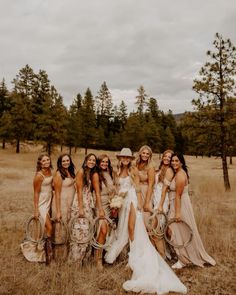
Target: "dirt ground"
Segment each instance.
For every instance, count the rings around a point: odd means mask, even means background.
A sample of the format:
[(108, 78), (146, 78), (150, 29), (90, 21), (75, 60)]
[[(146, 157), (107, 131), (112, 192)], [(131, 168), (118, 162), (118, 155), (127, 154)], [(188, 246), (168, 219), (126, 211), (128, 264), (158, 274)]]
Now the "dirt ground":
[[(9, 147), (5, 150), (0, 150), (0, 266), (0, 295), (18, 294), (27, 295), (46, 294), (50, 295), (63, 294), (87, 295), (92, 294), (104, 295), (127, 294), (135, 294), (125, 292), (122, 288), (122, 283), (131, 275), (123, 262), (118, 262), (111, 266), (106, 265), (104, 271), (99, 273), (92, 263), (80, 269), (76, 264), (54, 263), (47, 267), (43, 264), (31, 263), (26, 261), (20, 251), (20, 244), (24, 237), (24, 228), (25, 220), (33, 213), (33, 194), (32, 181), (34, 176), (36, 160), (41, 148), (33, 145), (29, 147), (25, 145), (21, 154), (15, 154), (13, 149)], [(217, 263), (216, 267), (207, 267), (203, 268), (195, 267), (185, 268), (175, 272), (187, 287), (189, 295), (207, 294), (232, 295), (236, 294), (236, 269), (235, 265), (236, 249), (236, 158), (233, 159), (233, 164), (229, 168), (231, 187), (231, 192), (225, 194), (223, 186), (223, 179), (220, 159), (210, 158), (198, 158), (187, 156), (186, 158), (190, 173), (190, 183), (191, 197), (198, 226), (205, 247), (210, 255), (214, 257)], [(76, 154), (71, 155), (77, 168), (81, 167), (84, 156), (84, 150), (77, 150)], [(109, 152), (114, 168), (116, 164), (115, 152)], [(54, 151), (52, 158), (55, 167), (59, 151)], [(154, 155), (153, 160), (155, 166), (159, 165), (159, 155)], [(92, 151), (99, 155), (104, 151)]]

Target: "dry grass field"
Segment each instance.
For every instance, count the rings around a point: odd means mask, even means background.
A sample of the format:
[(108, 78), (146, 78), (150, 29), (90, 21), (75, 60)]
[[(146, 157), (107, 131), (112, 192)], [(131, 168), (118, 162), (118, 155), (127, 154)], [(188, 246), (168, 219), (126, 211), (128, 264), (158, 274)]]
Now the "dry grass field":
[[(102, 295), (131, 294), (123, 291), (122, 286), (123, 281), (129, 277), (130, 273), (123, 263), (117, 263), (112, 266), (107, 265), (102, 273), (98, 273), (93, 263), (80, 269), (75, 265), (53, 263), (49, 266), (41, 264), (27, 262), (21, 254), (19, 245), (24, 237), (24, 221), (33, 213), (33, 196), (32, 181), (34, 174), (36, 160), (39, 152), (39, 147), (29, 147), (25, 146), (21, 154), (15, 154), (13, 149), (9, 147), (5, 150), (0, 150), (0, 252), (0, 294), (34, 295), (38, 294), (59, 295), (86, 295), (93, 294)], [(189, 295), (209, 294), (218, 294), (223, 295), (236, 294), (235, 280), (236, 276), (235, 259), (236, 251), (236, 158), (234, 158), (229, 170), (232, 189), (230, 193), (224, 193), (221, 165), (220, 159), (210, 158), (205, 158), (186, 157), (190, 172), (190, 187), (192, 192), (191, 196), (197, 222), (203, 242), (207, 250), (215, 259), (218, 264), (214, 267), (208, 267), (202, 268), (197, 267), (185, 268), (176, 272), (187, 287)], [(76, 167), (80, 167), (84, 156), (84, 150), (78, 150), (72, 157)], [(55, 167), (59, 152), (54, 152), (52, 159)], [(115, 152), (109, 152), (114, 166), (116, 163)], [(154, 162), (157, 166), (159, 162), (158, 155), (154, 155)], [(103, 151), (92, 151), (99, 154)]]

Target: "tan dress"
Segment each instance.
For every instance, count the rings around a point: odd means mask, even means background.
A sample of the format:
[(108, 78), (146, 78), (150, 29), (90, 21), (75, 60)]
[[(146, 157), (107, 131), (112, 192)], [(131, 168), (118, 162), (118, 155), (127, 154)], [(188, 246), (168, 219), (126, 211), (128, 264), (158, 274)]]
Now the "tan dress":
[(110, 207), (110, 195), (114, 190), (114, 185), (113, 180), (108, 172), (103, 172), (103, 175), (106, 181), (106, 185), (103, 181), (102, 184), (102, 188), (100, 192), (101, 198), (102, 208), (104, 209), (106, 218), (107, 217), (110, 217), (111, 212)]
[[(47, 176), (49, 177), (44, 176), (41, 172), (38, 172), (43, 178), (39, 195), (39, 202), (38, 206), (39, 210), (39, 213), (42, 218), (43, 222), (43, 226), (45, 227), (46, 217), (50, 210), (52, 197), (52, 184), (53, 176)], [(34, 262), (45, 262), (46, 260), (45, 252), (44, 247), (44, 241), (42, 241), (38, 243), (34, 243), (31, 241), (25, 240), (20, 246), (23, 254), (25, 258), (29, 261)]]
[[(75, 179), (70, 177), (66, 177), (66, 178), (62, 180), (62, 184), (60, 196), (61, 212), (62, 220), (66, 223), (68, 224), (72, 216), (72, 207), (75, 196)], [(54, 246), (54, 257), (56, 261), (65, 261), (67, 258), (68, 252), (68, 248), (69, 240), (67, 244), (57, 245)], [(57, 225), (56, 225), (54, 234), (59, 238), (65, 234), (64, 232), (61, 232), (61, 227)], [(56, 217), (56, 208), (55, 199), (54, 197), (53, 204), (53, 217)]]
[[(140, 186), (143, 202), (145, 202), (147, 192), (148, 188), (148, 170), (146, 169), (142, 169), (144, 170), (138, 170), (139, 176)], [(146, 227), (148, 223), (148, 218), (149, 218), (151, 213), (149, 212), (143, 212), (143, 216), (145, 225)]]
[[(71, 216), (72, 206), (74, 201), (75, 195), (75, 179), (70, 177), (66, 177), (62, 182), (61, 192), (60, 196), (61, 210), (62, 219), (66, 222), (69, 222), (70, 218), (71, 220)], [(56, 217), (56, 211), (55, 200), (53, 200), (53, 217)]]
[[(191, 202), (188, 192), (188, 184), (184, 188), (181, 198), (181, 219), (187, 223), (191, 228), (193, 233), (193, 237), (191, 243), (187, 247), (180, 249), (175, 248), (176, 253), (180, 261), (185, 264), (192, 264), (203, 267), (205, 263), (209, 264), (214, 265), (216, 264), (215, 260), (210, 256), (209, 256), (205, 250), (200, 236), (197, 227)], [(188, 240), (189, 234), (188, 230), (185, 228), (180, 226), (176, 223), (172, 223), (170, 226), (172, 233), (171, 240), (176, 244), (182, 244)], [(175, 187), (176, 189), (175, 177), (170, 184), (169, 198), (170, 204), (170, 208), (168, 216), (170, 219), (175, 217), (175, 194), (176, 196)]]

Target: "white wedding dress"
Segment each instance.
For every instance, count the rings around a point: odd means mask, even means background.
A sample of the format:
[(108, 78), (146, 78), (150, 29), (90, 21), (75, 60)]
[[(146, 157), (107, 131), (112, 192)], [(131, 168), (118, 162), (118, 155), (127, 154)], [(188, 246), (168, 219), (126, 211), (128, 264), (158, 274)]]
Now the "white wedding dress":
[(133, 272), (131, 279), (123, 283), (123, 288), (127, 291), (146, 293), (156, 293), (159, 295), (172, 291), (187, 294), (187, 289), (167, 264), (158, 253), (151, 243), (146, 230), (141, 212), (137, 210), (137, 198), (135, 189), (129, 176), (126, 177), (119, 179), (120, 185), (120, 192), (128, 192), (124, 201), (124, 203), (120, 211), (118, 228), (117, 229), (117, 238), (108, 249), (105, 258), (106, 262), (113, 263), (129, 240), (128, 229), (128, 221), (130, 206), (132, 202), (135, 209), (136, 207), (136, 221), (134, 235), (134, 239), (130, 246), (129, 258), (128, 263)]

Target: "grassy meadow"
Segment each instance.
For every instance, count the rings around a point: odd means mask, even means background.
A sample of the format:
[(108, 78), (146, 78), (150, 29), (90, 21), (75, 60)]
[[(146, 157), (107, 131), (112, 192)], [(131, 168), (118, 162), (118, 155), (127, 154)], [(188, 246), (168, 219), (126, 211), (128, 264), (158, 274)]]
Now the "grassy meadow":
[[(21, 154), (16, 154), (12, 147), (8, 147), (4, 150), (0, 149), (0, 266), (0, 294), (34, 295), (38, 294), (59, 295), (84, 295), (95, 294), (100, 295), (135, 294), (125, 292), (122, 288), (122, 283), (131, 276), (130, 270), (126, 268), (124, 263), (118, 262), (111, 266), (106, 264), (104, 272), (99, 273), (93, 263), (80, 269), (76, 264), (70, 265), (66, 263), (62, 264), (53, 262), (50, 266), (27, 262), (21, 253), (19, 246), (24, 237), (24, 221), (33, 213), (33, 192), (32, 181), (34, 176), (36, 160), (41, 147), (24, 145)], [(210, 158), (198, 158), (187, 156), (186, 159), (190, 174), (190, 183), (191, 197), (198, 226), (205, 247), (208, 253), (214, 257), (217, 263), (216, 267), (207, 267), (203, 268), (195, 267), (186, 268), (175, 271), (179, 277), (188, 288), (188, 295), (211, 294), (218, 294), (223, 295), (236, 294), (236, 287), (235, 283), (236, 273), (235, 263), (236, 249), (236, 158), (233, 159), (233, 164), (229, 168), (231, 187), (231, 192), (225, 193), (223, 186), (223, 179), (220, 159)], [(78, 149), (76, 154), (71, 154), (77, 169), (81, 166), (84, 155), (84, 150)], [(108, 152), (114, 167), (116, 166), (115, 152)], [(61, 153), (55, 150), (52, 159), (55, 168), (57, 156)], [(156, 167), (159, 163), (159, 155), (154, 155), (153, 161)], [(104, 151), (88, 150), (98, 155)]]

